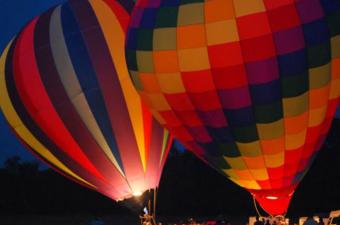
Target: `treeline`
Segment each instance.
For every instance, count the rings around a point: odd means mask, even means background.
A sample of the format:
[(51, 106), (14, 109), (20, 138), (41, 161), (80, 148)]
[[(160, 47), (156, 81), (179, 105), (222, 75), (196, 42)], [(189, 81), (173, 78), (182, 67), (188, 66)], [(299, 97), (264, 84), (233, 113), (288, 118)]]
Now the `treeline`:
[[(77, 185), (51, 170), (39, 170), (39, 164), (35, 162), (21, 162), (17, 156), (6, 161), (5, 168), (0, 170), (0, 213), (12, 214), (23, 213), (40, 213), (51, 214), (62, 213), (66, 214), (73, 213), (111, 214), (129, 213), (127, 209), (100, 194)], [(240, 188), (197, 159), (189, 152), (181, 153), (173, 148), (165, 167), (158, 192), (158, 206), (157, 210), (159, 215), (174, 216), (215, 216), (223, 214), (237, 216), (256, 215), (250, 195), (244, 190)], [(328, 212), (335, 209), (340, 209), (340, 122), (335, 120), (325, 144), (317, 159), (295, 193), (288, 215), (293, 216), (305, 215), (309, 213)]]

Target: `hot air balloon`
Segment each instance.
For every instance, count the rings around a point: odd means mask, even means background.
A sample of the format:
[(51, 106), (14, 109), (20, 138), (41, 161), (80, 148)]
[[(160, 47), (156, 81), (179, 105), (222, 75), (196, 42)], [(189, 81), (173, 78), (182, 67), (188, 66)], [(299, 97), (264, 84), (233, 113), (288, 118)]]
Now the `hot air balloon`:
[(139, 0), (136, 4), (131, 17), (126, 44), (126, 55), (130, 75), (140, 95), (150, 107), (153, 114), (164, 127), (200, 158), (237, 184), (247, 189), (267, 212), (273, 215), (278, 215), (286, 212), (294, 191), (311, 164), (322, 144), (334, 115), (340, 92), (340, 2), (335, 0), (198, 0), (190, 1), (168, 0)]
[(0, 61), (1, 77), (0, 86), (1, 108), (8, 123), (19, 139), (40, 158), (69, 178), (87, 187), (95, 190), (114, 200), (120, 200), (143, 194), (144, 190), (149, 190), (157, 187), (172, 139), (168, 132), (153, 118), (139, 97), (130, 80), (125, 60), (125, 33), (129, 19), (129, 1), (123, 1), (125, 8), (116, 0), (71, 0), (52, 9), (31, 21), (4, 51)]

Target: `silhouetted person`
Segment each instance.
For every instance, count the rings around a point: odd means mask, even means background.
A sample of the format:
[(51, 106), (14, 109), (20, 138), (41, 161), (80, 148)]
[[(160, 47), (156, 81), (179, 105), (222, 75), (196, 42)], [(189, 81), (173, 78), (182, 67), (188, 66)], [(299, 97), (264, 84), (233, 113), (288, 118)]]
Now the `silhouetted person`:
[(318, 222), (315, 220), (314, 219), (312, 216), (308, 216), (307, 220), (305, 221), (303, 225), (318, 225)]
[(270, 220), (268, 219), (265, 220), (265, 225), (271, 225), (270, 222)]
[(321, 225), (325, 225), (322, 217), (320, 217), (319, 222), (318, 224)]
[(256, 223), (255, 221), (254, 225), (264, 225), (263, 221), (260, 221), (258, 215), (256, 218)]

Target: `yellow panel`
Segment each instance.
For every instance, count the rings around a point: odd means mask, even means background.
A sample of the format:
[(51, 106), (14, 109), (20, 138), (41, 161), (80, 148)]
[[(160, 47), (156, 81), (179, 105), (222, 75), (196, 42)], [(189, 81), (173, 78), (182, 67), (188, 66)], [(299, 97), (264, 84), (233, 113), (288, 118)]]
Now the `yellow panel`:
[(331, 67), (329, 62), (328, 64), (318, 67), (309, 69), (309, 88), (312, 89), (318, 88), (322, 87), (326, 85), (330, 82), (331, 76)]
[(286, 135), (286, 150), (293, 150), (303, 146), (305, 142), (306, 133), (306, 129), (296, 134), (294, 134)]
[(257, 190), (261, 189), (260, 185), (255, 181), (243, 180), (230, 178), (230, 180), (231, 180), (235, 183), (242, 187), (246, 188), (247, 189)]
[(242, 156), (258, 156), (262, 154), (261, 152), (261, 148), (259, 140), (254, 142), (246, 143), (242, 143), (236, 142), (236, 144)]
[(255, 180), (262, 181), (268, 180), (269, 178), (269, 176), (266, 168), (262, 168), (264, 169), (251, 169), (250, 172)]
[(316, 109), (310, 110), (309, 117), (309, 127), (314, 127), (319, 125), (324, 121), (327, 109), (327, 105), (323, 106), (325, 107), (321, 107)]
[(338, 35), (334, 37), (331, 40), (331, 46), (332, 58), (340, 58), (340, 35)]
[(239, 179), (239, 177), (235, 171), (234, 169), (226, 169), (228, 170), (224, 170), (222, 171), (230, 177), (230, 178)]
[(164, 96), (161, 94), (146, 94), (148, 98), (148, 102), (149, 100), (151, 104), (154, 109), (158, 111), (166, 111), (171, 110), (171, 108), (168, 103)]
[(244, 160), (247, 167), (247, 168), (252, 169), (262, 169), (266, 167), (264, 159), (262, 155), (261, 156), (253, 157), (243, 157)]
[(175, 50), (177, 47), (177, 41), (176, 28), (156, 28), (158, 29), (154, 29), (153, 38), (153, 49), (156, 50)]
[(226, 21), (222, 21), (211, 23), (206, 24), (207, 39), (208, 45), (213, 45), (238, 41), (239, 39), (237, 28), (237, 25), (235, 20), (224, 20)]
[(228, 20), (233, 18), (235, 17), (233, 0), (214, 0), (212, 1), (205, 1), (205, 21), (208, 23), (216, 21)]
[(309, 107), (310, 109), (314, 109), (322, 107), (328, 104), (330, 89), (330, 84), (327, 85), (321, 88), (315, 89), (311, 89), (309, 93)]
[[(105, 39), (111, 54), (112, 60), (113, 60), (126, 102), (129, 113), (129, 115), (136, 139), (144, 171), (146, 170), (147, 162), (146, 160), (143, 117), (141, 102), (139, 95), (133, 85), (129, 75), (125, 57), (125, 34), (116, 16), (112, 12), (111, 10), (104, 1), (90, 0), (90, 2), (96, 14), (98, 20), (101, 25)], [(153, 68), (152, 61), (152, 52), (137, 52), (137, 61), (146, 71), (143, 72), (152, 72)]]
[(174, 93), (183, 93), (185, 92), (185, 88), (182, 81), (181, 74), (179, 73), (158, 73), (157, 76), (159, 84), (163, 93), (173, 94)]
[(236, 169), (243, 170), (247, 168), (244, 162), (242, 157), (233, 157), (235, 158), (229, 157), (224, 157), (225, 159), (232, 169)]
[(166, 122), (162, 116), (161, 116), (157, 110), (150, 109), (151, 112), (154, 118), (162, 125), (166, 124)]
[(338, 80), (336, 80), (332, 82), (331, 87), (329, 99), (335, 99), (339, 97), (340, 95), (340, 79)]
[(284, 135), (284, 132), (283, 119), (270, 123), (262, 124), (258, 123), (257, 126), (257, 130), (261, 140), (263, 139), (265, 140), (276, 139)]
[(179, 7), (178, 15), (178, 19), (177, 19), (179, 27), (180, 26), (204, 23), (204, 4), (202, 3), (192, 3), (190, 4), (184, 4)]
[(283, 98), (283, 103), (284, 117), (291, 117), (299, 115), (307, 111), (308, 109), (309, 96), (308, 93), (304, 93), (304, 94), (294, 97), (288, 98)]
[[(136, 58), (139, 71), (142, 72), (149, 73), (154, 72), (153, 57), (153, 55), (151, 51), (137, 51), (136, 54)], [(111, 51), (115, 52), (119, 52), (118, 51), (117, 49), (111, 49)], [(119, 43), (115, 43), (116, 46)], [(111, 53), (112, 55), (112, 52)]]
[(262, 149), (262, 153), (265, 154), (275, 154), (281, 152), (285, 150), (285, 137), (283, 136), (281, 137), (276, 139), (268, 140), (260, 140), (261, 147)]
[(237, 17), (253, 14), (266, 11), (265, 10), (265, 7), (263, 3), (263, 0), (234, 0), (235, 12)]
[(185, 72), (192, 71), (196, 71), (208, 69), (210, 68), (210, 66), (207, 48), (198, 48), (194, 49), (186, 49), (178, 50), (178, 58), (181, 71)]
[(265, 163), (267, 168), (276, 168), (282, 166), (284, 163), (285, 156), (284, 151), (278, 153), (270, 155), (264, 154)]
[(238, 175), (240, 180), (255, 180), (253, 176), (252, 175), (249, 170), (235, 170), (235, 173)]
[(7, 88), (4, 74), (5, 66), (5, 62), (9, 49), (12, 42), (8, 44), (8, 45), (0, 58), (0, 106), (5, 117), (7, 121), (10, 125), (15, 131), (18, 136), (29, 146), (45, 159), (57, 168), (74, 178), (85, 184), (94, 188), (97, 187), (83, 179), (73, 172), (60, 161), (33, 136), (33, 135), (25, 126), (18, 115), (11, 102), (9, 97)]
[(308, 111), (300, 115), (294, 117), (290, 117), (284, 118), (284, 123), (285, 133), (286, 135), (291, 134), (295, 134), (300, 132), (305, 129), (308, 125), (308, 121), (309, 115)]

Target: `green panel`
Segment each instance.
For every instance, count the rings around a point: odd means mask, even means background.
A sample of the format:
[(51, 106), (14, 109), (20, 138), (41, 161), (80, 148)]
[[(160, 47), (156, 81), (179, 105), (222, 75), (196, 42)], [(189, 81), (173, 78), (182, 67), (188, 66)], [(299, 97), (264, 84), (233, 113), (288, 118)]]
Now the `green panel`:
[(309, 89), (308, 72), (307, 70), (306, 72), (297, 76), (285, 76), (281, 77), (281, 86), (282, 96), (285, 97), (294, 97), (300, 95), (305, 92)]
[(340, 13), (334, 13), (332, 14), (327, 17), (327, 21), (329, 26), (330, 32), (332, 37), (340, 34)]
[(311, 68), (318, 67), (322, 65), (324, 65), (330, 62), (331, 58), (331, 53), (330, 42), (328, 41), (322, 44), (307, 48), (308, 64), (310, 69)]
[(129, 71), (132, 82), (133, 80), (134, 85), (137, 90), (142, 91), (144, 88), (141, 81), (140, 81), (139, 77), (138, 72), (132, 71), (131, 70)]
[(129, 71), (130, 70), (137, 71), (138, 69), (136, 56), (136, 52), (135, 51), (127, 50), (126, 53), (126, 59)]
[(157, 12), (157, 14), (155, 23), (155, 27), (175, 27), (177, 26), (178, 8), (179, 7), (161, 7)]
[(216, 168), (221, 169), (219, 170), (224, 169), (231, 169), (231, 167), (223, 157), (219, 157), (205, 156), (205, 159)]
[(256, 121), (258, 123), (270, 123), (278, 120), (282, 118), (283, 118), (283, 110), (281, 101), (278, 101), (271, 104), (263, 105), (254, 105), (253, 107), (255, 115)]
[(153, 29), (144, 29), (142, 28), (137, 30), (137, 50), (152, 50), (153, 44)]
[(241, 156), (241, 155), (235, 143), (233, 142), (231, 143), (219, 143), (219, 149), (221, 153), (225, 156), (230, 157), (236, 157)]
[(243, 143), (247, 143), (256, 141), (259, 139), (258, 137), (256, 125), (254, 124), (255, 125), (246, 126), (232, 127), (232, 133), (234, 137), (235, 141), (237, 141)]
[(183, 4), (196, 3), (201, 3), (206, 1), (204, 0), (181, 0), (181, 3), (179, 4)]

